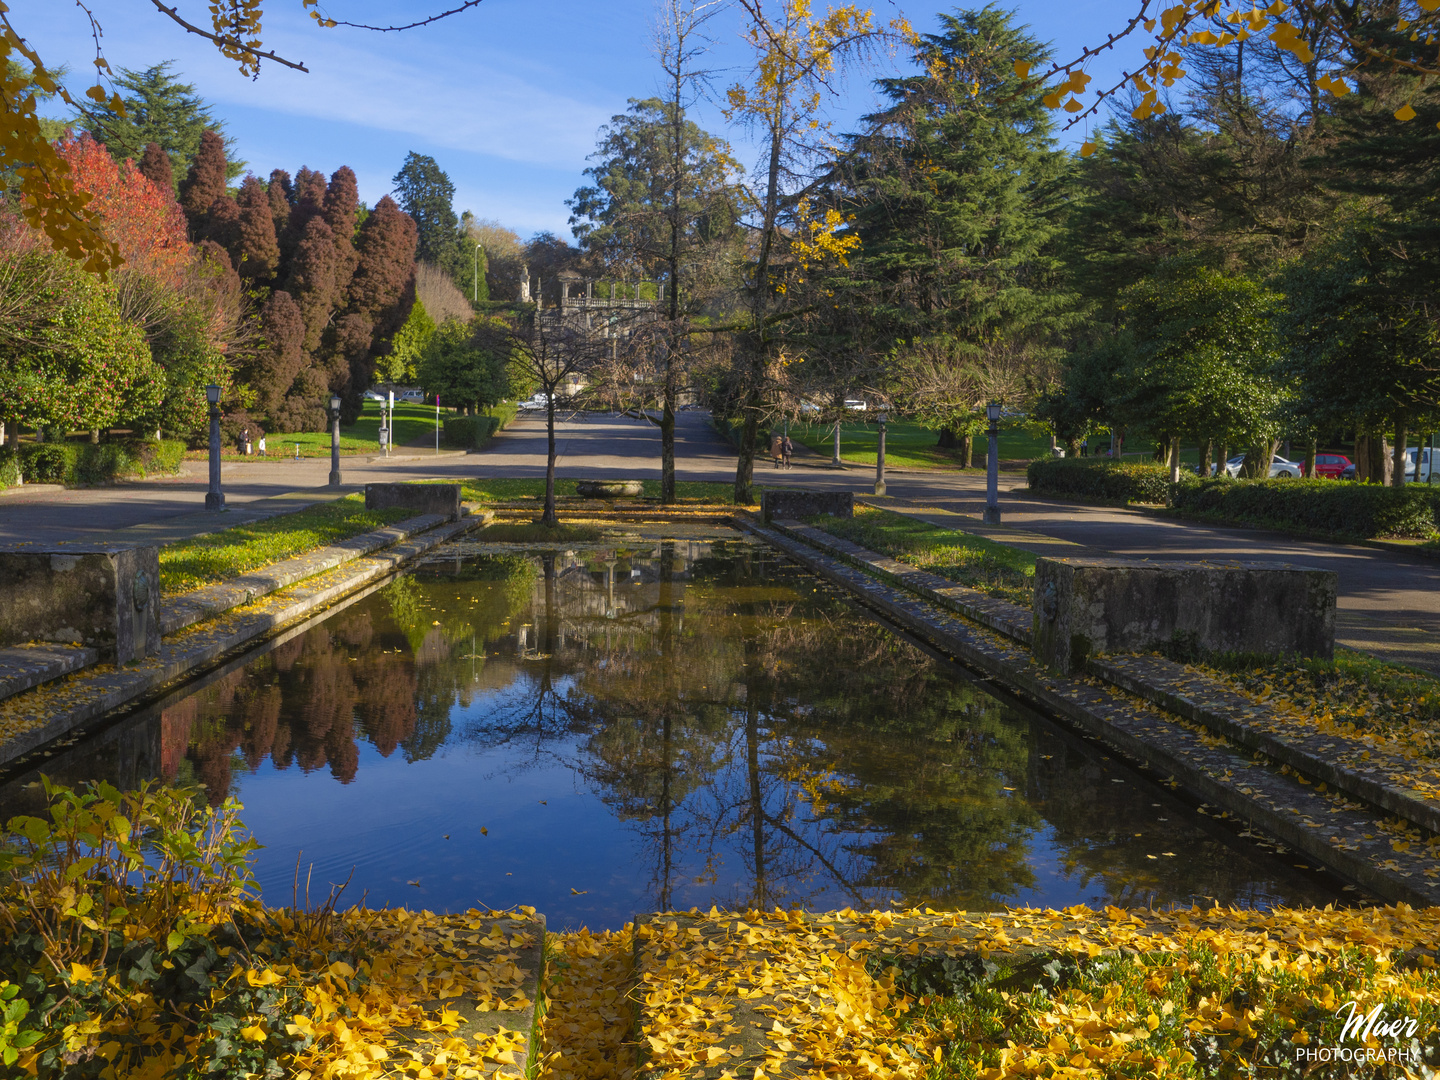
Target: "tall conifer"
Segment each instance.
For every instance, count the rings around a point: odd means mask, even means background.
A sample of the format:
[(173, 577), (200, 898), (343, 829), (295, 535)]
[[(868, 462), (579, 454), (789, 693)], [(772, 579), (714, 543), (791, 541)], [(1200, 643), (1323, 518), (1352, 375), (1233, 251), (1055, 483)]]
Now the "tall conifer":
[(275, 231), (268, 192), (265, 185), (256, 177), (247, 175), (237, 200), (239, 215), (237, 231), (238, 269), (242, 276), (255, 282), (265, 282), (273, 278), (278, 268), (280, 253)]
[(139, 172), (164, 192), (174, 195), (175, 185), (172, 166), (169, 156), (158, 143), (150, 142), (145, 148), (138, 165)]
[(179, 190), (180, 202), (190, 224), (192, 236), (199, 238), (206, 232), (206, 217), (215, 201), (227, 195), (227, 177), (224, 141), (214, 130), (206, 130), (201, 137), (196, 155)]

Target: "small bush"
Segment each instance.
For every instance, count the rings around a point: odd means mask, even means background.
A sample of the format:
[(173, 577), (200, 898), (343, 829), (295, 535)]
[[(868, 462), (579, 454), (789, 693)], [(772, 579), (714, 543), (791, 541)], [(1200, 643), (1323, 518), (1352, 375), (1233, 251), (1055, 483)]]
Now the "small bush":
[(446, 446), (467, 449), (478, 449), (483, 447), (499, 426), (497, 418), (490, 416), (450, 416), (444, 420), (443, 438)]
[(1220, 519), (1362, 539), (1381, 536), (1428, 537), (1435, 533), (1440, 494), (1415, 484), (1402, 490), (1378, 485), (1342, 482), (1327, 479), (1238, 481), (1225, 478), (1189, 480), (1175, 487), (1171, 505), (1184, 515)]
[(0, 451), (0, 489), (20, 484), (22, 475), (18, 457), (9, 447)]
[[(109, 483), (120, 477), (173, 474), (178, 472), (186, 446), (180, 441), (131, 439), (97, 444), (87, 443), (55, 442), (25, 445), (19, 451), (19, 469), (26, 483), (52, 483), (74, 485), (89, 485)], [(0, 483), (3, 483), (3, 467), (0, 467)]]
[(1099, 499), (1128, 502), (1163, 503), (1168, 501), (1170, 488), (1169, 471), (1162, 465), (1146, 462), (1129, 462), (1101, 459), (1064, 459), (1033, 460), (1027, 468), (1027, 478), (1030, 489), (1038, 494)]

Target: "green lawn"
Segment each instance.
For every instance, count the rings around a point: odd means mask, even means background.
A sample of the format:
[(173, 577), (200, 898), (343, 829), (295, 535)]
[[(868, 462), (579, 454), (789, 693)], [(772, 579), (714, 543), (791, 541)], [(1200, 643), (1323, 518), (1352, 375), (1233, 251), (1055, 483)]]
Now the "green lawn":
[(809, 523), (828, 533), (993, 596), (1025, 607), (1031, 607), (1036, 555), (968, 533), (945, 529), (894, 513), (858, 505), (852, 518), (817, 517)]
[[(408, 402), (397, 402), (394, 411), (395, 425), (394, 448), (397, 453), (420, 441), (419, 449), (433, 449), (436, 423), (434, 406)], [(341, 427), (340, 451), (342, 455), (375, 454), (379, 452), (380, 402), (366, 400), (361, 416), (354, 425)], [(326, 432), (270, 433), (266, 436), (268, 457), (295, 457), (297, 443), (300, 457), (328, 457), (331, 452), (331, 434)], [(238, 453), (231, 444), (225, 447), (221, 457), (226, 460), (252, 460)], [(208, 458), (208, 449), (187, 451), (187, 458), (200, 459)], [(454, 410), (446, 408), (441, 413), (442, 424), (445, 416), (454, 414)]]
[[(959, 451), (941, 449), (937, 446), (938, 432), (907, 420), (892, 420), (887, 424), (886, 453), (887, 466), (903, 468), (955, 468), (961, 466)], [(841, 458), (848, 463), (874, 466), (876, 459), (877, 423), (846, 423), (841, 425)], [(999, 452), (1001, 460), (1014, 459), (1029, 460), (1049, 453), (1048, 439), (1033, 435), (1022, 428), (1001, 430)], [(791, 424), (791, 439), (830, 460), (833, 454), (833, 425)], [(975, 445), (976, 462), (983, 461), (984, 439), (979, 438)]]
[(171, 596), (236, 577), (251, 570), (414, 516), (413, 511), (400, 508), (378, 511), (365, 511), (363, 495), (356, 494), (279, 516), (167, 545), (159, 553), (161, 591)]
[[(463, 482), (462, 499), (483, 503), (517, 501), (544, 501), (544, 478), (477, 478)], [(731, 504), (733, 500), (733, 484), (728, 482), (677, 481), (676, 488), (677, 501), (681, 504)], [(556, 478), (555, 489), (557, 498), (574, 497), (576, 480)], [(660, 493), (660, 480), (644, 480), (642, 498), (658, 500)], [(756, 484), (754, 488), (757, 494), (762, 488)]]

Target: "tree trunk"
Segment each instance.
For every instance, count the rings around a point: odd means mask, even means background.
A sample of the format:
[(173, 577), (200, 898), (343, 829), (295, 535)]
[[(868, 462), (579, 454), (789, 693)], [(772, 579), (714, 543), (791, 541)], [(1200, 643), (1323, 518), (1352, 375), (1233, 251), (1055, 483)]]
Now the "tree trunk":
[(556, 511), (554, 487), (555, 479), (556, 445), (554, 426), (555, 420), (554, 387), (547, 387), (547, 426), (548, 446), (544, 509), (540, 524), (550, 528), (558, 528), (558, 519)]
[(1170, 483), (1178, 483), (1180, 478), (1180, 437), (1176, 435), (1171, 438), (1168, 450)]
[(960, 444), (962, 464), (962, 468), (968, 469), (973, 467), (974, 439), (973, 435), (968, 431), (960, 437)]
[[(664, 505), (673, 505), (676, 501), (676, 456), (675, 452), (676, 398), (674, 350), (666, 346), (665, 382), (663, 388), (662, 411), (660, 426), (662, 457), (662, 468), (660, 502)], [(676, 302), (672, 295), (672, 308)], [(674, 289), (672, 276), (672, 294)]]
[(957, 448), (959, 444), (955, 433), (953, 429), (948, 427), (942, 427), (939, 431), (936, 445), (938, 448), (952, 450)]
[(747, 404), (740, 442), (733, 496), (736, 506), (750, 505), (752, 501), (753, 472), (758, 424), (758, 401), (753, 407)]
[(1389, 481), (1394, 487), (1403, 489), (1406, 482), (1406, 468), (1408, 464), (1406, 454), (1408, 434), (1405, 415), (1395, 417), (1395, 441), (1392, 454), (1392, 466)]
[(1304, 475), (1308, 478), (1314, 478), (1316, 474), (1315, 470), (1316, 466), (1316, 460), (1318, 449), (1318, 443), (1316, 439), (1311, 439), (1308, 444), (1304, 464)]
[(1213, 446), (1213, 440), (1205, 437), (1200, 443), (1197, 475), (1202, 478), (1209, 478), (1211, 470), (1211, 457)]
[(1081, 445), (1082, 441), (1079, 436), (1071, 436), (1065, 440), (1066, 444), (1067, 456), (1071, 458), (1078, 458), (1081, 454)]

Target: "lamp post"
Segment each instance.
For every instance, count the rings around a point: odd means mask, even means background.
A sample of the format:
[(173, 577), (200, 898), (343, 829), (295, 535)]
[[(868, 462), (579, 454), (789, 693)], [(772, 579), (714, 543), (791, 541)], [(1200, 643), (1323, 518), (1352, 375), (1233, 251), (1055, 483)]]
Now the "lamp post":
[(1001, 514), (998, 502), (998, 424), (1001, 408), (1000, 403), (992, 401), (986, 405), (986, 412), (989, 423), (987, 458), (987, 501), (983, 514), (983, 523), (997, 525), (1001, 523)]
[(886, 493), (885, 468), (885, 453), (887, 422), (887, 414), (882, 410), (878, 415), (878, 438), (876, 472), (874, 494), (883, 497)]
[(329, 477), (329, 487), (336, 488), (341, 487), (340, 456), (340, 412), (341, 400), (338, 395), (332, 395), (330, 399), (330, 411), (332, 442), (332, 466)]
[(219, 511), (224, 509), (225, 499), (221, 486), (221, 456), (220, 414), (219, 404), (221, 393), (220, 385), (209, 384), (204, 388), (209, 408), (209, 489), (206, 495), (205, 505), (207, 510)]

